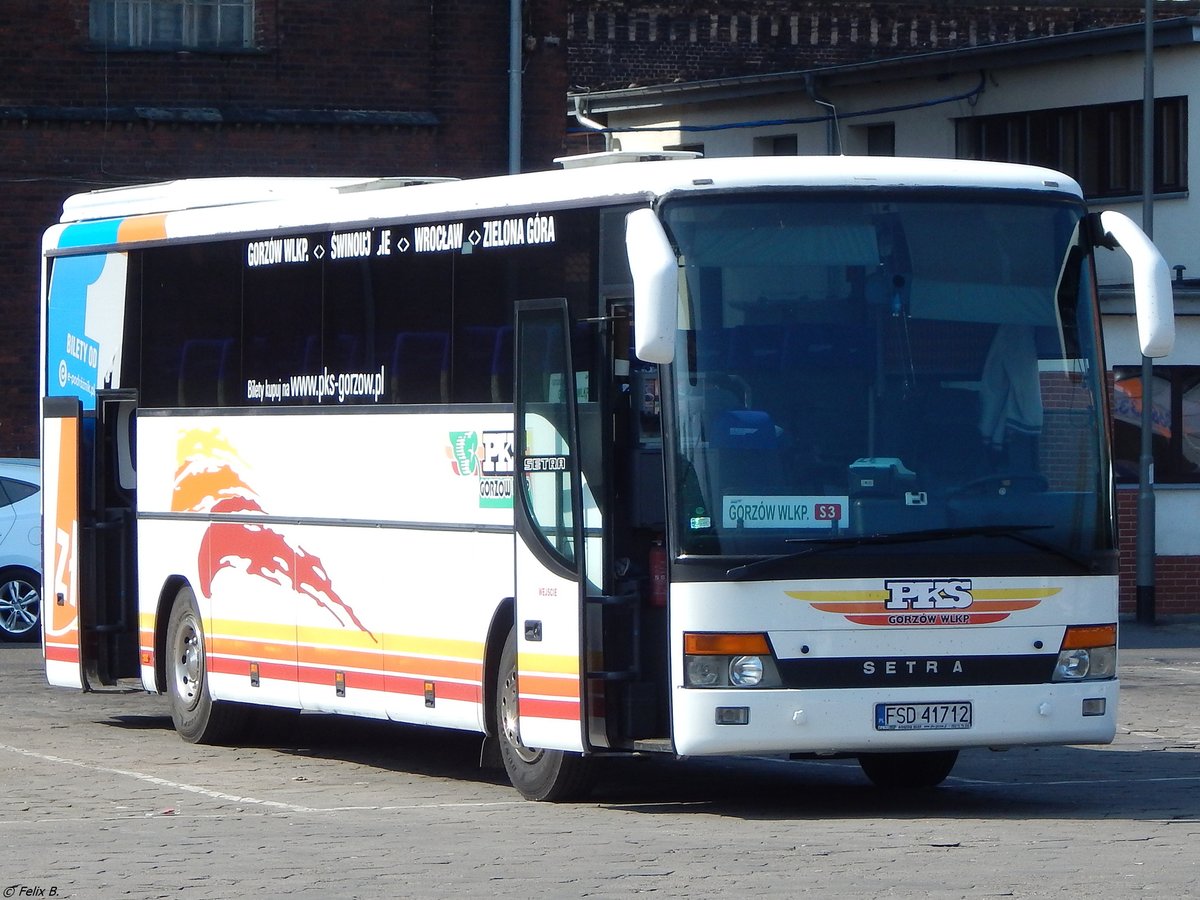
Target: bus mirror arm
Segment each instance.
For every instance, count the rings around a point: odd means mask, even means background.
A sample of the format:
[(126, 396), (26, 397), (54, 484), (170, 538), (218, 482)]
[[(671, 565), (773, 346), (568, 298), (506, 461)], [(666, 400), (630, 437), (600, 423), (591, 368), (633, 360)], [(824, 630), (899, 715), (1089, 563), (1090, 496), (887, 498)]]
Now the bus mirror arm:
[(626, 219), (626, 247), (634, 288), (635, 351), (638, 358), (648, 363), (667, 364), (673, 360), (677, 323), (678, 261), (660, 220), (651, 208), (640, 208), (629, 213)]
[(1110, 247), (1120, 246), (1131, 259), (1137, 323), (1142, 355), (1155, 358), (1166, 356), (1172, 349), (1175, 335), (1173, 301), (1169, 269), (1163, 256), (1138, 225), (1125, 215), (1114, 211), (1103, 211), (1099, 216), (1102, 245)]

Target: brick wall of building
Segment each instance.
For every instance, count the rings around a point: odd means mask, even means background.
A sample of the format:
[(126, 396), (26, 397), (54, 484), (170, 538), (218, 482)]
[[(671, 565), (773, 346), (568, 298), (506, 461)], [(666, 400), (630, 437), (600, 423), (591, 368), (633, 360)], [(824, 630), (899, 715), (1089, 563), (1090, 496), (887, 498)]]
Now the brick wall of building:
[[(1155, 562), (1155, 613), (1158, 618), (1182, 615), (1194, 615), (1200, 613), (1200, 556), (1158, 556)], [(1137, 503), (1138, 492), (1136, 488), (1124, 488), (1117, 491), (1117, 509), (1119, 528), (1120, 562), (1120, 609), (1123, 614), (1133, 615), (1136, 610), (1136, 559)]]
[[(508, 170), (508, 3), (489, 0), (304, 3), (256, 0), (255, 50), (227, 54), (105, 51), (88, 40), (88, 0), (53, 3), (7, 0), (0, 22), (0, 57), (5, 63), (0, 98), (0, 311), (6, 339), (0, 345), (0, 456), (38, 454), (37, 309), (40, 234), (58, 218), (63, 198), (75, 192), (120, 184), (214, 175), (483, 175)], [(548, 168), (562, 151), (566, 72), (566, 45), (543, 38), (562, 35), (566, 0), (528, 0), (525, 21), (523, 164), (526, 169)]]
[[(650, 2), (633, 5), (612, 0), (570, 0), (567, 27), (572, 85), (593, 90), (788, 71), (1058, 34), (1112, 25), (1142, 22), (1145, 0), (1114, 0), (1072, 5), (1055, 0), (1029, 0), (1021, 5), (972, 0), (900, 3), (809, 0), (725, 0), (718, 2)], [(1157, 0), (1157, 15), (1164, 17), (1197, 14), (1200, 4), (1191, 0)]]

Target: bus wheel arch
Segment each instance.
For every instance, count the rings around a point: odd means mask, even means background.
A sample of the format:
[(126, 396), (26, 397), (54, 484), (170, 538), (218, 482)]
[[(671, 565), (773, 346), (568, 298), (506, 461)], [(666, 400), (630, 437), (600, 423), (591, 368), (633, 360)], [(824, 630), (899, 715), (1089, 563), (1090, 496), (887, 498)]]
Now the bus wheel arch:
[(573, 752), (529, 748), (521, 741), (517, 708), (516, 627), (509, 630), (500, 656), (494, 702), (495, 717), (501, 759), (511, 783), (527, 800), (564, 801), (580, 798), (590, 789), (595, 779), (595, 761)]
[(167, 655), (166, 657), (168, 621), (172, 607), (181, 590), (188, 585), (187, 579), (179, 575), (172, 575), (164, 583), (157, 600), (155, 616), (156, 629), (154, 639), (154, 675), (155, 679), (154, 690), (160, 694), (166, 693), (167, 687), (166, 675)]
[(173, 722), (176, 730), (185, 741), (200, 744), (219, 744), (235, 738), (244, 724), (245, 708), (225, 701), (214, 700), (209, 689), (208, 668), (208, 648), (198, 604), (191, 586), (183, 581), (171, 603), (164, 637), (163, 674)]
[(482, 679), (482, 696), (484, 732), (488, 739), (496, 738), (499, 734), (497, 715), (496, 694), (498, 687), (501, 658), (508, 635), (513, 630), (515, 621), (515, 599), (508, 596), (498, 605), (488, 629), (484, 652)]

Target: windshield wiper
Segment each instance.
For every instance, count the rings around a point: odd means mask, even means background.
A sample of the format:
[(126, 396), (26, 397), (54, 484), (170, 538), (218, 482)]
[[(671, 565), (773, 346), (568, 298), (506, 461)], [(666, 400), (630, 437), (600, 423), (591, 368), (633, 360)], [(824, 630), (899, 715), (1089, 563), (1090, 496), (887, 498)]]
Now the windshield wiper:
[(1052, 528), (1049, 524), (1023, 525), (1002, 525), (998, 524), (930, 529), (916, 531), (857, 535), (843, 535), (813, 538), (789, 538), (784, 542), (790, 544), (806, 544), (804, 548), (796, 552), (768, 557), (728, 569), (725, 575), (731, 580), (742, 580), (773, 566), (795, 560), (811, 554), (847, 547), (913, 543), (949, 540), (967, 537), (999, 537), (1008, 538), (1067, 560), (1083, 568), (1088, 568), (1090, 563), (1087, 558), (1029, 535), (1024, 532)]

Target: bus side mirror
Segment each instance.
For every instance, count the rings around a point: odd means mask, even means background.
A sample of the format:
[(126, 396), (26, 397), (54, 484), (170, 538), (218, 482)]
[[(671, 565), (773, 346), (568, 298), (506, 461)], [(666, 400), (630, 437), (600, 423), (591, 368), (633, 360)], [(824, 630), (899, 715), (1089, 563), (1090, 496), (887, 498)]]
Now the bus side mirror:
[(674, 251), (657, 215), (650, 208), (640, 208), (629, 213), (626, 219), (626, 249), (634, 286), (635, 353), (639, 359), (649, 363), (667, 364), (673, 360), (677, 322), (678, 263)]
[(1173, 300), (1168, 266), (1159, 251), (1137, 224), (1123, 214), (1113, 211), (1103, 211), (1098, 218), (1105, 237), (1124, 249), (1132, 263), (1137, 325), (1142, 355), (1155, 359), (1167, 355), (1173, 347), (1175, 334)]

